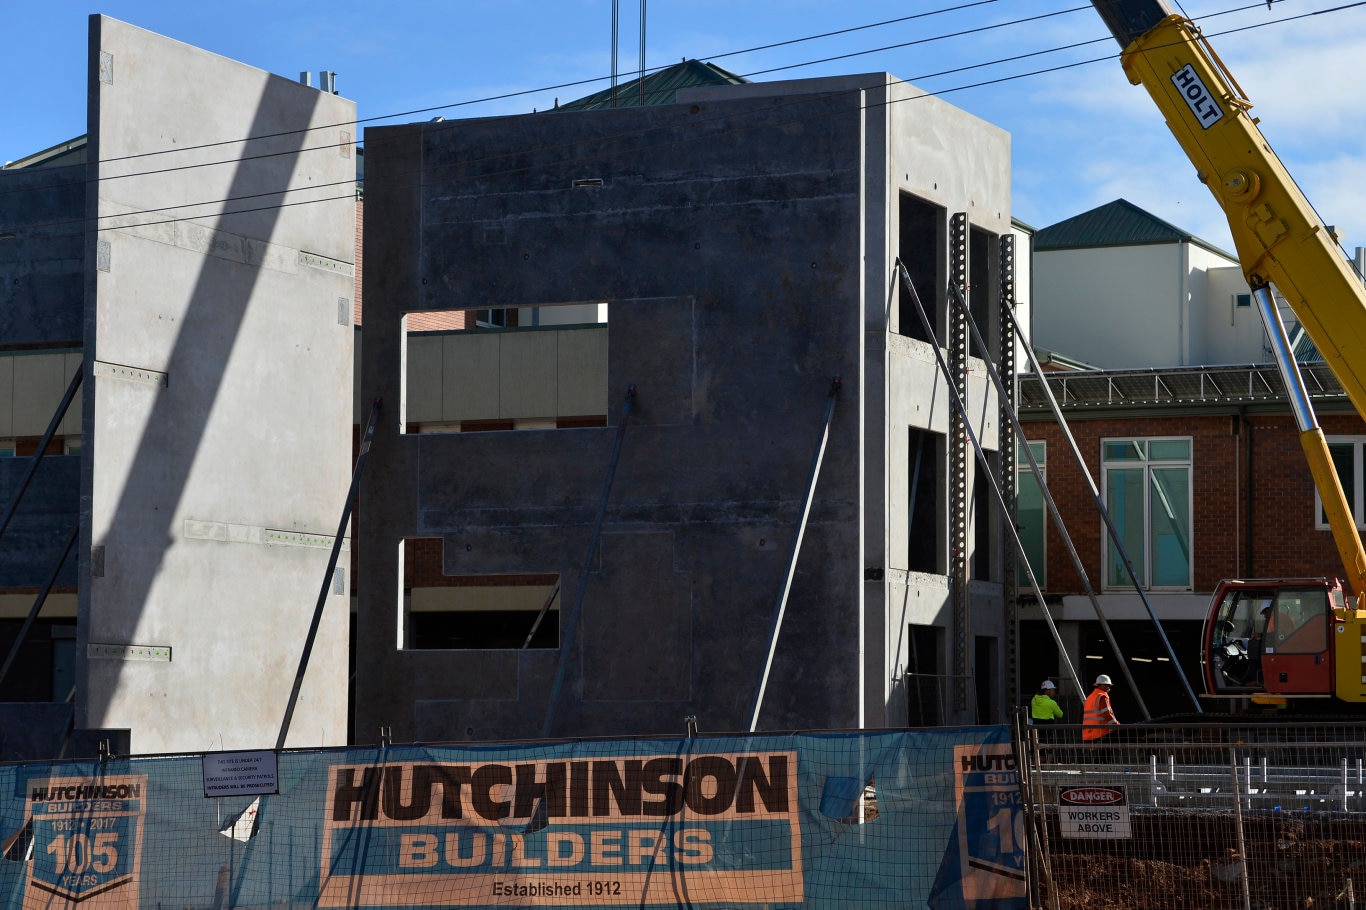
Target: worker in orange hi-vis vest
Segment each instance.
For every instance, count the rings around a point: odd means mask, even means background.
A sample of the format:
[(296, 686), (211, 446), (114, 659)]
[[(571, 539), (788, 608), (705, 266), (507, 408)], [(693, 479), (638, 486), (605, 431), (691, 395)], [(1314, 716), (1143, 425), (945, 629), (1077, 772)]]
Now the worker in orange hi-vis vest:
[(1113, 683), (1108, 675), (1102, 674), (1097, 677), (1093, 690), (1086, 699), (1083, 715), (1083, 731), (1082, 736), (1084, 741), (1094, 741), (1099, 740), (1111, 732), (1111, 727), (1118, 726), (1119, 722), (1112, 707), (1109, 694)]

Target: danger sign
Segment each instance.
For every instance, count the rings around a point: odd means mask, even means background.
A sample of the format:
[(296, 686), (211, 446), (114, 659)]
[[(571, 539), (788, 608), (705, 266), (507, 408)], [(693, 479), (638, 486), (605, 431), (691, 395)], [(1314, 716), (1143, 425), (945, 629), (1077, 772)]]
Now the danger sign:
[(1126, 792), (1122, 787), (1073, 787), (1059, 789), (1059, 822), (1062, 837), (1080, 839), (1127, 839), (1131, 837), (1130, 821)]

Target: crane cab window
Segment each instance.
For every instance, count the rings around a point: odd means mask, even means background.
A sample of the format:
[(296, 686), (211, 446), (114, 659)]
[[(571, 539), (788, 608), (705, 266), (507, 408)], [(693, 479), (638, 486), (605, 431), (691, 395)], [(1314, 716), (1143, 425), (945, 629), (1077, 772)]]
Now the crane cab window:
[(1324, 588), (1309, 589), (1285, 589), (1280, 592), (1264, 633), (1265, 650), (1269, 653), (1290, 654), (1294, 653), (1305, 654), (1318, 653), (1328, 649), (1328, 624), (1325, 617), (1328, 612), (1328, 593)]

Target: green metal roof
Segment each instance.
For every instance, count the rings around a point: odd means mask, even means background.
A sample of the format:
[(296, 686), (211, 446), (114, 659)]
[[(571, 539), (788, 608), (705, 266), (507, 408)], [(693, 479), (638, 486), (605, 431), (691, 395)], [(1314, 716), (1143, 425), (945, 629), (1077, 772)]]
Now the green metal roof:
[(1235, 258), (1195, 236), (1160, 219), (1124, 199), (1119, 199), (1039, 230), (1034, 237), (1034, 251), (1189, 242), (1194, 243), (1230, 258)]
[(86, 136), (82, 135), (75, 138), (3, 165), (3, 169), (30, 169), (84, 164), (86, 160)]
[(578, 111), (675, 103), (678, 89), (702, 86), (747, 84), (749, 80), (713, 64), (694, 60), (684, 60), (679, 63), (646, 75), (644, 79), (634, 78), (627, 82), (618, 84), (615, 90), (608, 88), (566, 104), (558, 105), (556, 109)]

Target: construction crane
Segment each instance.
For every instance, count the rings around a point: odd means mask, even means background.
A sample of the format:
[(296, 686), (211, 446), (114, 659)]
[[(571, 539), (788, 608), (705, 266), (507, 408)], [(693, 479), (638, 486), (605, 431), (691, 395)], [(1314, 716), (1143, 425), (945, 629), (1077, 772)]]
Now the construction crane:
[(1309, 464), (1353, 596), (1349, 599), (1340, 580), (1324, 578), (1225, 580), (1217, 587), (1203, 628), (1201, 662), (1207, 694), (1241, 703), (1366, 709), (1366, 555), (1322, 432), (1299, 374), (1272, 293), (1273, 286), (1280, 292), (1340, 383), (1359, 416), (1366, 413), (1366, 288), (1258, 128), (1247, 97), (1194, 23), (1171, 10), (1165, 0), (1091, 0), (1123, 50), (1120, 61), (1131, 83), (1145, 87), (1199, 175), (1225, 212), (1244, 274), (1265, 322)]

